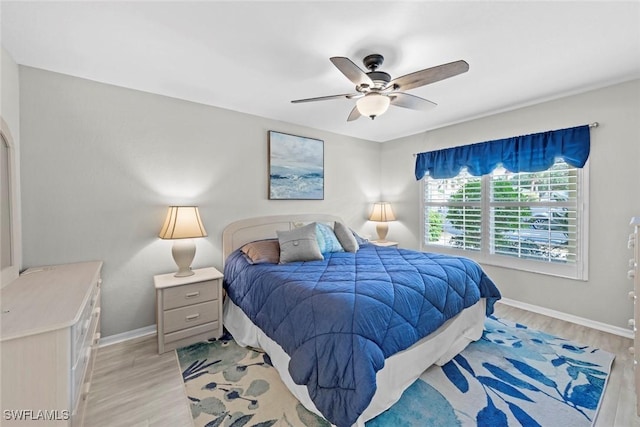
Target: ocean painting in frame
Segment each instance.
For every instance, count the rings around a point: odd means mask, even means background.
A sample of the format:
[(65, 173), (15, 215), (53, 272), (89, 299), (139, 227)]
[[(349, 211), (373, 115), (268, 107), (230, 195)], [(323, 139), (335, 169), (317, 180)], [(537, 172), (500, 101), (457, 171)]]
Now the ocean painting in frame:
[(324, 142), (321, 140), (282, 133), (274, 131), (269, 131), (269, 200), (324, 200)]

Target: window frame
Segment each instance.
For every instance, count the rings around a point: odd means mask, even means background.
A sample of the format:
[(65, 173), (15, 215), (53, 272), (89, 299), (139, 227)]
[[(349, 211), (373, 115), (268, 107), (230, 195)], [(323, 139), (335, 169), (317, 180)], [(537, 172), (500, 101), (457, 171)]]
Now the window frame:
[[(21, 264), (21, 244), (19, 202), (19, 163), (17, 159), (16, 146), (8, 125), (1, 115), (0, 117), (0, 143), (5, 145), (7, 149), (7, 165), (3, 165), (2, 168), (7, 167), (8, 182), (6, 183), (8, 187), (9, 217), (9, 230), (0, 231), (0, 235), (8, 231), (10, 242), (9, 248), (10, 254), (10, 265), (0, 269), (0, 288), (4, 287), (18, 277)], [(6, 238), (3, 234), (2, 239)]]
[(490, 175), (481, 176), (481, 248), (477, 250), (469, 250), (426, 243), (426, 217), (427, 213), (425, 200), (426, 180), (431, 178), (427, 175), (420, 180), (419, 190), (420, 225), (420, 250), (425, 251), (442, 253), (470, 258), (481, 264), (534, 273), (584, 281), (588, 281), (589, 231), (589, 160), (583, 168), (577, 168), (576, 218), (576, 262), (572, 264), (555, 263), (519, 258), (507, 255), (491, 253), (490, 244), (490, 233), (491, 203), (489, 190), (490, 186)]

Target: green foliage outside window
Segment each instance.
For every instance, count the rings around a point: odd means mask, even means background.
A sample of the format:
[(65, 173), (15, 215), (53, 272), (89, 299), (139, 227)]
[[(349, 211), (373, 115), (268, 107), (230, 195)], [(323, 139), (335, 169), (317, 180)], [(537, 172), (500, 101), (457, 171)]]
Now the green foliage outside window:
[[(457, 245), (472, 249), (479, 249), (481, 245), (481, 206), (453, 206), (448, 209), (446, 218), (454, 228), (462, 231), (462, 235), (452, 236), (451, 240)], [(506, 206), (497, 208), (494, 210), (495, 219), (494, 237), (498, 245), (506, 243), (503, 238), (505, 232), (519, 229), (531, 219), (531, 211), (529, 207), (512, 207)], [(521, 202), (529, 200), (529, 197), (517, 191), (510, 180), (494, 180), (492, 189), (494, 199), (503, 202)], [(467, 182), (451, 196), (450, 202), (479, 202), (481, 198), (481, 182), (479, 178)]]
[(434, 242), (438, 241), (441, 237), (443, 230), (443, 215), (436, 211), (431, 210), (428, 214), (429, 238), (429, 242)]

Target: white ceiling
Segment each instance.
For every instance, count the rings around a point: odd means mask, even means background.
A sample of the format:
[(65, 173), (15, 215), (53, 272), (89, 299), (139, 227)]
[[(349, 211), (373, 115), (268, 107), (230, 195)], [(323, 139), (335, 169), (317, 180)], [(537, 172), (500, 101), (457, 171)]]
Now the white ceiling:
[[(466, 120), (640, 77), (640, 2), (584, 1), (554, 2), (492, 1), (446, 2), (442, 1), (384, 2), (373, 1), (205, 2), (53, 2), (1, 1), (1, 43), (17, 63), (125, 87), (160, 94), (375, 141), (384, 141)], [(330, 56), (347, 56), (364, 69), (361, 59), (371, 52), (386, 56), (382, 69), (394, 77), (463, 58), (470, 64), (470, 72), (408, 92), (438, 103), (438, 108), (423, 112), (394, 107), (373, 121), (364, 117), (349, 123), (345, 121), (356, 100), (343, 99), (292, 105), (290, 100), (352, 92), (355, 86), (328, 61)]]

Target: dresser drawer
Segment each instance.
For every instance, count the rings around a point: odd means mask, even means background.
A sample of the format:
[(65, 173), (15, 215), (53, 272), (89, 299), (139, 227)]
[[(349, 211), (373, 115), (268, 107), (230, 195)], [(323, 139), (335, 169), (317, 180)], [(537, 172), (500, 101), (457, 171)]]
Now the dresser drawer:
[(218, 297), (218, 288), (220, 285), (219, 280), (212, 280), (168, 288), (163, 291), (163, 306), (165, 310), (196, 304), (217, 299)]
[(185, 307), (164, 311), (163, 315), (164, 329), (164, 333), (169, 333), (188, 328), (219, 320), (219, 312), (218, 307), (219, 305), (217, 301), (210, 301), (204, 303), (196, 304)]
[(78, 358), (91, 340), (93, 332), (92, 327), (95, 323), (96, 317), (99, 317), (100, 297), (100, 288), (94, 287), (87, 304), (84, 308), (78, 322), (72, 326), (72, 336), (73, 340), (72, 345), (72, 357), (71, 361), (73, 365), (77, 362)]
[(94, 308), (91, 317), (90, 325), (80, 348), (82, 352), (87, 348), (92, 346), (95, 342), (95, 337), (96, 333), (99, 333), (100, 316), (101, 308), (98, 303), (98, 306)]
[(72, 413), (75, 413), (79, 400), (80, 394), (84, 380), (89, 360), (91, 356), (92, 348), (85, 348), (71, 371), (71, 391)]

